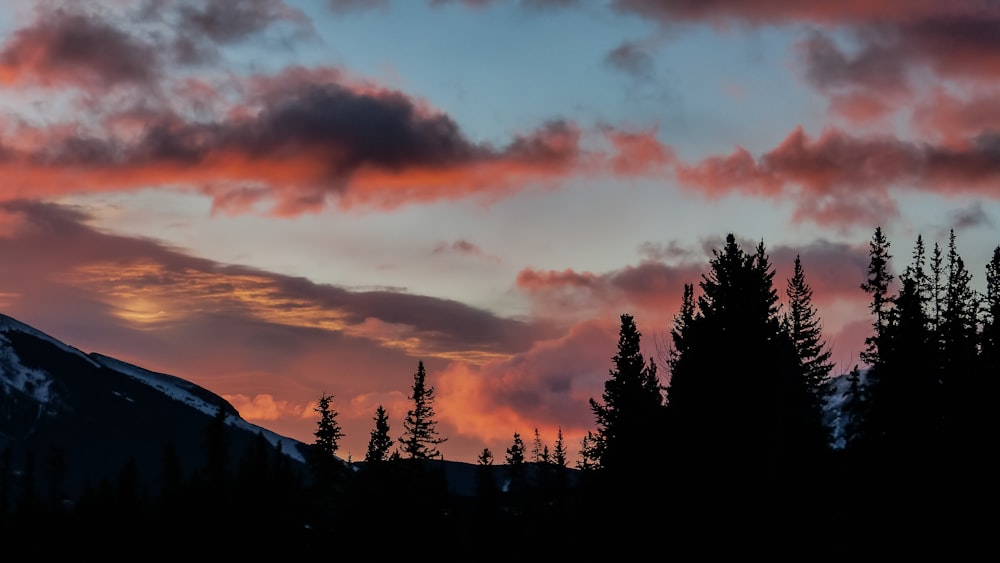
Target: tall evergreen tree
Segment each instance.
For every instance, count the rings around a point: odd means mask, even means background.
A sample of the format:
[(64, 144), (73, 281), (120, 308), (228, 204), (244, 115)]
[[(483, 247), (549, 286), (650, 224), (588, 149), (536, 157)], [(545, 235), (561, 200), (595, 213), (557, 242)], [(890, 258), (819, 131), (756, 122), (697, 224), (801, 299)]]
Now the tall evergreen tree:
[(342, 429), (337, 419), (339, 414), (331, 405), (334, 396), (322, 393), (318, 401), (318, 406), (312, 409), (320, 415), (314, 434), (315, 438), (314, 445), (319, 455), (333, 458), (339, 448), (339, 442), (344, 436)]
[(515, 432), (513, 435), (513, 441), (511, 446), (506, 449), (506, 456), (505, 460), (508, 465), (514, 465), (523, 464), (526, 459), (525, 453), (526, 453), (524, 442), (519, 433)]
[(664, 399), (655, 364), (652, 359), (647, 363), (640, 349), (641, 334), (638, 330), (634, 318), (628, 314), (621, 314), (620, 321), (618, 352), (612, 359), (614, 364), (604, 385), (603, 403), (590, 398), (590, 404), (597, 421), (597, 449), (601, 468), (615, 470), (636, 470), (650, 465), (649, 454), (655, 443), (662, 435), (661, 425)]
[(582, 471), (592, 471), (598, 469), (600, 465), (600, 457), (597, 446), (597, 435), (589, 429), (586, 434), (581, 438), (579, 454), (579, 459), (577, 463), (577, 468)]
[(554, 447), (552, 461), (557, 467), (566, 468), (568, 465), (567, 452), (561, 427), (558, 428), (557, 437)]
[(535, 463), (547, 462), (547, 452), (540, 435), (538, 427), (534, 428), (534, 436), (532, 450), (532, 461)]
[(830, 361), (831, 352), (822, 337), (822, 328), (818, 313), (812, 302), (813, 291), (806, 281), (800, 257), (797, 255), (794, 262), (793, 276), (787, 281), (786, 294), (788, 301), (788, 311), (785, 317), (785, 323), (795, 349), (807, 387), (819, 400), (823, 396), (826, 383), (829, 379), (833, 365)]
[[(774, 272), (762, 241), (751, 254), (742, 250), (731, 233), (721, 250), (715, 249), (707, 271), (702, 277), (695, 311), (690, 311), (689, 291), (685, 288), (685, 302), (670, 335), (675, 343), (666, 406), (671, 447), (679, 463), (670, 465), (678, 473), (678, 492), (691, 495), (714, 494), (731, 500), (731, 495), (782, 487), (788, 489), (816, 477), (810, 472), (829, 445), (820, 407), (807, 388), (792, 339), (782, 325), (778, 296), (773, 283)], [(688, 499), (697, 510), (699, 503), (696, 496)]]
[(945, 289), (945, 301), (939, 330), (945, 374), (957, 377), (969, 376), (978, 353), (977, 336), (979, 306), (978, 297), (971, 285), (971, 274), (966, 268), (957, 248), (956, 238), (953, 228), (949, 236), (947, 259), (947, 277)]
[(404, 433), (399, 439), (403, 449), (403, 453), (410, 459), (432, 459), (442, 457), (437, 446), (448, 439), (439, 437), (436, 427), (437, 422), (435, 418), (436, 414), (433, 408), (434, 396), (434, 387), (426, 385), (426, 374), (423, 362), (420, 361), (414, 377), (411, 394), (409, 398), (413, 403), (413, 408), (409, 410), (403, 423)]
[(879, 345), (888, 321), (888, 315), (892, 300), (890, 293), (890, 285), (894, 277), (889, 271), (890, 263), (892, 257), (889, 251), (891, 245), (882, 231), (881, 227), (877, 227), (869, 243), (869, 263), (866, 281), (861, 285), (861, 289), (870, 295), (870, 302), (869, 309), (873, 316), (873, 332), (866, 340), (866, 348), (862, 355), (862, 359), (871, 365), (877, 364), (879, 359)]
[(387, 413), (381, 404), (377, 407), (374, 419), (375, 425), (371, 432), (366, 454), (365, 461), (371, 463), (375, 463), (388, 460), (390, 453), (390, 449), (394, 443), (389, 434), (390, 428)]

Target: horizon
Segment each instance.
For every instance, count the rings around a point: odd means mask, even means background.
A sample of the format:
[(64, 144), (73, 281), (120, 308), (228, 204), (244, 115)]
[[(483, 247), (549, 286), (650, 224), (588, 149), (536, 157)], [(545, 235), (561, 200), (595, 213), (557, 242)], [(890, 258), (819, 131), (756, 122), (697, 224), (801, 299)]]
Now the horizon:
[(378, 404), (389, 412), (392, 436), (401, 435), (413, 373), (423, 360), (435, 402), (444, 459), (472, 463), (485, 446), (500, 460), (515, 434), (531, 438), (536, 428), (550, 448), (560, 427), (573, 460), (595, 419), (587, 400), (601, 396), (615, 350), (620, 313), (635, 316), (646, 356), (661, 360), (686, 282), (696, 284), (729, 232), (747, 249), (763, 241), (775, 269), (774, 286), (782, 298), (795, 256), (800, 255), (838, 375), (856, 365), (872, 325), (863, 284), (871, 234), (879, 226), (890, 240), (896, 275), (908, 264), (917, 238), (946, 250), (951, 229), (976, 289), (984, 288), (984, 269), (997, 245), (1000, 107), (993, 69), (1000, 53), (989, 32), (1000, 23), (1000, 7), (972, 2), (890, 2), (871, 7), (820, 2), (734, 2), (522, 0), (369, 0), (200, 2), (189, 0), (74, 3), (16, 0), (0, 19), (0, 81), (4, 86), (0, 155), (0, 311), (69, 345), (188, 380), (226, 398), (247, 421), (293, 439), (311, 443), (321, 394), (331, 394), (345, 433), (338, 455), (362, 460)]

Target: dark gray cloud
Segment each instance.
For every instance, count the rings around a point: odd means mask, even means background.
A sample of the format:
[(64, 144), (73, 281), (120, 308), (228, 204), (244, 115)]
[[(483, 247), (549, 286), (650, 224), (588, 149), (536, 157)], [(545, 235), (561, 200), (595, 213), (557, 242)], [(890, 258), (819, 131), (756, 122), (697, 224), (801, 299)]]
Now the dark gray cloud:
[(55, 9), (48, 11), (42, 10), (33, 24), (17, 31), (4, 42), (0, 55), (0, 64), (19, 81), (53, 85), (72, 84), (104, 89), (109, 85), (125, 83), (148, 85), (158, 79), (162, 69), (162, 62), (158, 51), (147, 41), (125, 31), (99, 16), (80, 10)]
[(605, 62), (611, 66), (626, 73), (639, 78), (648, 78), (652, 76), (654, 65), (654, 61), (651, 55), (644, 50), (640, 45), (630, 42), (624, 42), (607, 54)]
[(957, 230), (962, 230), (982, 226), (994, 226), (993, 218), (985, 211), (981, 201), (975, 201), (965, 208), (959, 209), (951, 213), (951, 225)]

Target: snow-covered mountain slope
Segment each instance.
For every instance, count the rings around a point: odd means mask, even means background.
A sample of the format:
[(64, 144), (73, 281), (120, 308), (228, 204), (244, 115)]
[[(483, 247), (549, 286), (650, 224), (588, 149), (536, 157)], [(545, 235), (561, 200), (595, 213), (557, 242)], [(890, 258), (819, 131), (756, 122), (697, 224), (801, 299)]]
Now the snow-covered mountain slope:
[(141, 472), (153, 481), (162, 472), (165, 453), (168, 448), (177, 455), (186, 471), (195, 471), (204, 466), (207, 454), (205, 432), (220, 408), (224, 413), (232, 465), (260, 437), (298, 465), (305, 463), (304, 444), (243, 420), (233, 406), (216, 394), (180, 377), (153, 372), (105, 355), (85, 353), (9, 316), (0, 315), (0, 452), (9, 455), (15, 469), (40, 460), (63, 467), (65, 486), (70, 490), (93, 485), (104, 479), (114, 480), (127, 462), (135, 462)]

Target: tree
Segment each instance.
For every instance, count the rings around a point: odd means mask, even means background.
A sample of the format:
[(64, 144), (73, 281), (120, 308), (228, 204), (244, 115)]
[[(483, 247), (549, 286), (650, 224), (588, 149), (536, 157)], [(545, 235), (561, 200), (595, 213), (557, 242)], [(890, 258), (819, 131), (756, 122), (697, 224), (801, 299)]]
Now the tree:
[(812, 289), (806, 281), (800, 257), (796, 255), (793, 275), (787, 282), (786, 292), (789, 310), (785, 318), (786, 326), (795, 348), (805, 382), (810, 391), (819, 398), (822, 394), (834, 364), (830, 363), (831, 352), (822, 338), (822, 328), (818, 313), (812, 303)]
[(534, 435), (532, 451), (532, 461), (536, 463), (549, 463), (549, 454), (547, 446), (543, 444), (543, 442), (540, 436), (539, 430), (536, 426), (534, 430)]
[(600, 460), (596, 445), (597, 437), (593, 431), (589, 431), (582, 437), (580, 445), (579, 458), (577, 465), (578, 469), (586, 472), (593, 471), (599, 468)]
[(370, 435), (365, 461), (371, 463), (375, 463), (388, 460), (390, 453), (390, 449), (394, 443), (392, 439), (389, 435), (390, 428), (388, 420), (388, 416), (382, 405), (378, 405), (374, 419), (375, 425)]
[(757, 494), (756, 500), (746, 499), (742, 506), (751, 507), (768, 495), (787, 494), (786, 498), (806, 499), (805, 489), (816, 476), (822, 456), (828, 449), (829, 439), (821, 408), (806, 383), (795, 346), (788, 331), (783, 328), (779, 299), (773, 282), (774, 271), (762, 241), (751, 254), (743, 250), (730, 232), (722, 248), (716, 250), (699, 284), (702, 293), (695, 300), (686, 286), (683, 306), (671, 331), (675, 352), (671, 360), (666, 406), (668, 436), (675, 477), (674, 498), (696, 511), (704, 505), (700, 496), (711, 495), (731, 503), (740, 495)]
[(557, 467), (566, 468), (568, 464), (567, 456), (567, 452), (561, 427), (559, 427), (553, 453), (552, 461)]
[(978, 353), (977, 335), (979, 304), (978, 297), (971, 286), (971, 276), (958, 252), (954, 230), (950, 230), (947, 258), (947, 278), (944, 294), (945, 298), (939, 330), (945, 374), (954, 377), (968, 377)]
[(873, 324), (873, 334), (866, 338), (866, 348), (862, 355), (863, 360), (872, 365), (877, 364), (879, 359), (879, 344), (884, 334), (884, 330), (888, 320), (888, 311), (893, 299), (889, 296), (889, 287), (894, 277), (889, 271), (889, 265), (892, 257), (889, 253), (890, 243), (882, 232), (881, 227), (877, 227), (869, 244), (869, 263), (866, 280), (860, 288), (871, 296), (869, 308), (874, 317)]
[(505, 460), (508, 465), (517, 465), (525, 463), (525, 445), (519, 433), (515, 432), (513, 435), (513, 442), (511, 446), (506, 449), (506, 456)]
[(632, 316), (628, 314), (621, 314), (620, 321), (618, 351), (612, 359), (614, 367), (609, 370), (609, 378), (604, 382), (603, 403), (590, 398), (590, 404), (596, 418), (597, 425), (596, 444), (600, 468), (625, 471), (650, 467), (648, 456), (651, 447), (662, 434), (660, 427), (662, 420), (664, 398), (656, 370), (656, 364), (651, 360), (647, 363), (640, 348), (641, 335)]
[(339, 448), (339, 442), (344, 436), (340, 425), (337, 420), (338, 412), (331, 407), (333, 396), (322, 393), (317, 405), (313, 410), (321, 415), (314, 433), (315, 438), (314, 445), (319, 455), (333, 458)]
[(442, 457), (436, 446), (448, 440), (438, 436), (436, 428), (435, 412), (433, 408), (434, 396), (434, 388), (426, 385), (426, 374), (423, 362), (420, 361), (414, 377), (411, 394), (409, 398), (413, 403), (413, 408), (408, 413), (403, 423), (405, 433), (398, 439), (403, 448), (403, 453), (411, 459), (430, 459)]

